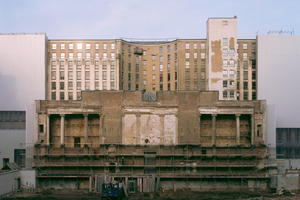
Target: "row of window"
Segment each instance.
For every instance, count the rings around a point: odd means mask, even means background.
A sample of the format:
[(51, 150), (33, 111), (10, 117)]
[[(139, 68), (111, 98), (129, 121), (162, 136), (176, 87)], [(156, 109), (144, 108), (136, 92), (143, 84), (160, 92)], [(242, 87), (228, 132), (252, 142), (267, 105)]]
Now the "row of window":
[[(201, 81), (201, 88), (198, 88), (197, 81), (194, 81), (194, 90), (201, 89), (201, 90), (205, 90), (205, 81)], [(185, 90), (190, 90), (190, 81), (185, 81)]]
[[(186, 80), (190, 80), (190, 71), (186, 71), (185, 74), (185, 78)], [(205, 78), (205, 72), (203, 71), (201, 71), (200, 75), (202, 80), (206, 79)], [(193, 76), (194, 74), (193, 79), (196, 80), (198, 79), (197, 71), (194, 71), (194, 72)]]
[[(230, 99), (234, 98), (234, 91), (223, 91), (223, 97), (224, 99), (230, 97), (228, 98), (232, 98)], [(228, 95), (229, 95), (229, 96), (228, 97)]]
[[(80, 59), (84, 59), (84, 57), (83, 57), (81, 52), (79, 52), (78, 51), (77, 56), (76, 58), (73, 53), (69, 53), (69, 57), (65, 57), (65, 53), (60, 53), (60, 55), (59, 59), (76, 59), (74, 58)], [(90, 53), (86, 53), (85, 58), (85, 59), (89, 59), (91, 58), (91, 54)], [(113, 52), (112, 51), (109, 58), (114, 59), (115, 57), (115, 53)], [(99, 59), (100, 58), (99, 53), (97, 53), (96, 51), (94, 59), (95, 57), (95, 59)], [(104, 59), (108, 58), (108, 54), (104, 52), (102, 58)], [(56, 55), (56, 53), (52, 53), (52, 59), (54, 59), (59, 58)]]
[[(116, 61), (112, 60), (110, 62), (110, 69), (115, 69), (115, 62)], [(81, 69), (82, 67), (82, 63), (81, 61), (77, 61), (76, 66), (77, 69)], [(59, 64), (61, 70), (62, 68), (62, 71), (65, 67), (65, 63), (64, 61), (60, 61)], [(51, 64), (51, 69), (54, 70), (56, 69), (56, 61), (52, 61)], [(90, 63), (91, 65), (90, 61), (85, 61), (85, 69), (90, 69)], [(102, 67), (103, 69), (107, 69), (107, 61), (105, 60), (103, 61), (102, 62)], [(68, 61), (68, 69), (73, 69), (73, 61)], [(99, 69), (99, 61), (95, 61), (95, 69)]]
[[(243, 71), (243, 80), (248, 80), (248, 71)], [(252, 71), (252, 80), (255, 80), (256, 78), (256, 71)], [(237, 79), (240, 79), (240, 74), (238, 70), (237, 73)]]
[[(243, 98), (242, 96), (241, 100), (248, 100), (248, 92), (246, 91), (243, 92)], [(252, 92), (252, 100), (256, 100), (256, 92)], [(237, 100), (240, 100), (239, 92), (237, 92)]]
[[(65, 80), (65, 73), (64, 71), (60, 71), (59, 75), (60, 75), (59, 79), (61, 80)], [(81, 80), (82, 76), (81, 70), (76, 72), (77, 78), (76, 76), (77, 80)], [(90, 71), (85, 71), (85, 80), (90, 80)], [(52, 71), (51, 74), (51, 80), (56, 80), (56, 71)], [(68, 80), (73, 80), (73, 73), (74, 72), (70, 71), (68, 73)], [(115, 79), (115, 71), (110, 71), (110, 79), (113, 80)], [(103, 71), (102, 76), (103, 74), (103, 80), (106, 80), (107, 78), (107, 71)], [(95, 71), (95, 80), (99, 80), (99, 71)]]
[[(90, 83), (91, 82), (87, 81), (86, 80), (84, 89), (86, 90), (90, 90)], [(76, 85), (76, 90), (82, 90), (81, 82), (77, 82)], [(73, 82), (68, 82), (68, 90), (73, 90)], [(51, 84), (51, 88), (52, 90), (56, 90), (56, 82), (52, 82)], [(64, 82), (60, 82), (60, 90), (64, 90), (65, 88), (65, 84)], [(95, 82), (95, 90), (99, 90), (99, 82)], [(111, 81), (111, 89), (114, 90), (115, 88), (114, 89), (115, 82), (113, 81)], [(106, 81), (103, 81), (104, 85), (103, 83), (103, 88), (104, 90), (108, 89), (106, 87)]]
[[(244, 90), (248, 90), (248, 82), (243, 82), (243, 88)], [(256, 82), (252, 82), (252, 90), (256, 90)], [(237, 90), (241, 89), (240, 88), (240, 82), (237, 82)]]
[[(69, 43), (68, 46), (69, 50), (72, 50), (74, 48), (74, 44), (73, 43)], [(83, 48), (83, 44), (81, 43), (77, 43), (77, 49), (81, 49)], [(52, 43), (52, 50), (56, 50), (57, 49), (57, 45), (56, 43)], [(60, 45), (60, 49), (63, 50), (66, 48), (66, 44), (62, 43)], [(87, 50), (91, 49), (91, 45), (90, 43), (86, 43), (85, 46)], [(103, 50), (107, 50), (108, 45), (106, 44), (108, 43), (104, 43), (103, 46)], [(99, 43), (96, 43), (95, 45), (95, 49), (98, 50), (100, 46)], [(111, 49), (114, 50), (115, 48), (115, 44), (113, 43), (109, 44), (111, 45)]]
[[(230, 78), (234, 78), (234, 72), (236, 71), (232, 70), (229, 70), (229, 76)], [(223, 77), (228, 77), (228, 70), (223, 70)]]
[[(188, 52), (185, 53), (185, 58), (188, 59), (190, 58), (190, 53)], [(194, 52), (194, 59), (197, 59), (198, 57), (198, 56), (197, 52)], [(201, 52), (201, 58), (204, 59), (205, 57), (205, 53), (203, 52)]]

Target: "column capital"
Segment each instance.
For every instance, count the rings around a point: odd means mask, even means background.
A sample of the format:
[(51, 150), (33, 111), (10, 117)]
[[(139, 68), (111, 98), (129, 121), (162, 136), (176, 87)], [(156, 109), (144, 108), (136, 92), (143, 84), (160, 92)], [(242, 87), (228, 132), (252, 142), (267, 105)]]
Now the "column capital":
[(164, 114), (159, 114), (159, 117), (164, 117), (166, 115)]
[(137, 114), (134, 116), (138, 117), (141, 117), (141, 114)]
[(198, 113), (198, 117), (201, 117), (201, 113)]
[(65, 117), (65, 114), (60, 114), (61, 117)]
[(50, 117), (50, 114), (47, 114), (47, 117)]
[(122, 113), (122, 117), (125, 117), (125, 115), (126, 114)]
[(83, 114), (84, 117), (88, 117), (88, 114)]
[(235, 114), (236, 117), (240, 117), (242, 115), (240, 114)]
[(97, 114), (99, 115), (100, 118), (102, 114), (101, 113)]
[(216, 117), (217, 115), (218, 114), (214, 113), (210, 115), (213, 117)]

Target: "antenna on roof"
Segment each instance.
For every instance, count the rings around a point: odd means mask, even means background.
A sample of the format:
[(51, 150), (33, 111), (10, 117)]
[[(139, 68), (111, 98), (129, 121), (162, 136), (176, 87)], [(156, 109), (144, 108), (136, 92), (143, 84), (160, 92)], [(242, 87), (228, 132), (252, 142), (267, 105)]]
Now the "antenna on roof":
[(234, 15), (234, 18), (237, 18), (237, 15)]

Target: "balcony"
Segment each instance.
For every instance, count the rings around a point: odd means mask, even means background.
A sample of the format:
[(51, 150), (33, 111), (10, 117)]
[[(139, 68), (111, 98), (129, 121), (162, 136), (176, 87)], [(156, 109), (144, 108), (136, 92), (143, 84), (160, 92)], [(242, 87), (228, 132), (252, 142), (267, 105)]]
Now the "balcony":
[(141, 49), (137, 47), (137, 48), (134, 49), (134, 54), (137, 55), (143, 55), (143, 49)]

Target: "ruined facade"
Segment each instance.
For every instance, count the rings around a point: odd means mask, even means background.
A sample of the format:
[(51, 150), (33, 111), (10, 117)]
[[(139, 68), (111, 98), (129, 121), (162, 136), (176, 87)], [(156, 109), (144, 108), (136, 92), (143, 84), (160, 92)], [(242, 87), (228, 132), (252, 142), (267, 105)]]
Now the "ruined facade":
[[(266, 146), (266, 116), (265, 101), (218, 101), (218, 92), (206, 91), (167, 91), (155, 93), (138, 91), (82, 91), (82, 101), (35, 101), (35, 152), (34, 167), (38, 169), (38, 178), (41, 187), (59, 187), (58, 181), (64, 181), (70, 184), (66, 187), (79, 187), (91, 177), (107, 174), (117, 179), (124, 179), (133, 181), (137, 191), (153, 191), (155, 187), (167, 189), (185, 188), (194, 190), (256, 188), (265, 189), (269, 180), (268, 171), (268, 150)], [(157, 184), (153, 188), (148, 185)]]

